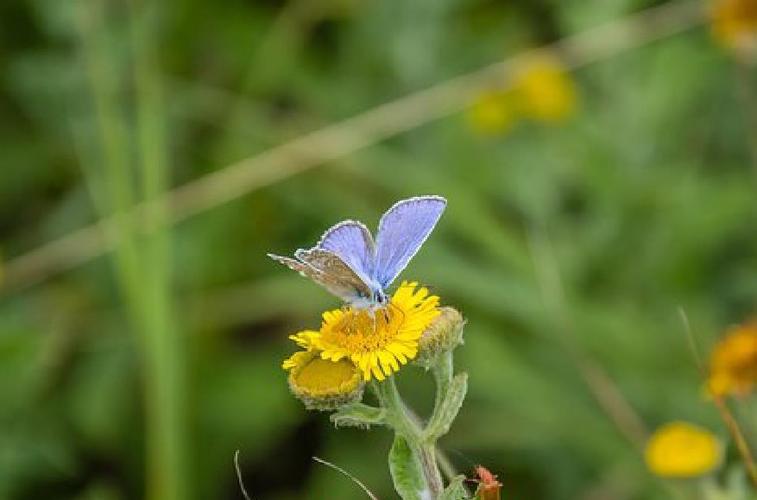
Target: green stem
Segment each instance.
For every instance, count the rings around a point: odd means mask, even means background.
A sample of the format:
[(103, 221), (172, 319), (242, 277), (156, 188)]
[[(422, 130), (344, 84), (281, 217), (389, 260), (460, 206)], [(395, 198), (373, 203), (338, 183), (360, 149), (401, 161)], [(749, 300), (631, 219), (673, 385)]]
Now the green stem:
[(131, 0), (131, 31), (134, 54), (134, 74), (136, 93), (136, 128), (139, 152), (142, 194), (149, 208), (141, 222), (147, 230), (142, 252), (144, 294), (147, 298), (144, 314), (144, 334), (147, 410), (151, 434), (148, 447), (149, 498), (163, 500), (182, 499), (188, 496), (185, 475), (187, 454), (184, 400), (186, 389), (183, 344), (172, 316), (170, 261), (170, 235), (165, 222), (167, 213), (165, 205), (159, 201), (168, 184), (168, 165), (162, 92), (156, 65), (155, 34), (157, 18), (156, 5)]
[(442, 477), (436, 461), (435, 443), (423, 441), (423, 430), (413, 413), (409, 410), (400, 395), (393, 376), (388, 379), (380, 383), (374, 383), (374, 389), (381, 404), (388, 411), (387, 420), (394, 430), (406, 440), (420, 464), (423, 475), (423, 481), (426, 485), (433, 499), (437, 498), (442, 492), (444, 488)]
[(436, 460), (435, 445), (426, 443), (420, 444), (415, 443), (410, 446), (417, 447), (416, 453), (418, 453), (427, 485), (431, 494), (431, 498), (437, 498), (444, 491), (444, 483)]
[[(134, 330), (139, 336), (144, 374), (146, 434), (146, 497), (150, 499), (175, 500), (187, 498), (188, 486), (184, 463), (186, 458), (184, 397), (185, 391), (182, 343), (172, 319), (170, 295), (169, 236), (165, 227), (166, 211), (164, 206), (153, 201), (161, 198), (165, 190), (168, 170), (160, 89), (154, 62), (155, 39), (146, 32), (146, 10), (134, 4), (130, 19), (134, 62), (137, 114), (136, 125), (142, 180), (141, 190), (137, 189), (135, 170), (129, 146), (132, 132), (121, 108), (123, 85), (108, 44), (108, 18), (104, 3), (79, 1), (76, 12), (81, 39), (81, 50), (91, 88), (97, 130), (102, 149), (102, 160), (95, 163), (98, 168), (85, 169), (101, 217), (114, 216), (115, 223), (105, 225), (109, 238), (117, 243), (114, 255), (118, 280)], [(134, 206), (142, 199), (151, 203), (144, 219), (135, 216)], [(95, 180), (102, 180), (105, 196), (97, 192)], [(146, 225), (149, 233), (142, 239), (140, 233)]]

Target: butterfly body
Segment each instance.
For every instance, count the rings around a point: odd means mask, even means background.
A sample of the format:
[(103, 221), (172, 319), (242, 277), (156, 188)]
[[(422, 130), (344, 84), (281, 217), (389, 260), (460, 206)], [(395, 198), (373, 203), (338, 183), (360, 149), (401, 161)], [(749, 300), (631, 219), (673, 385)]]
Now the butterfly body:
[(446, 200), (438, 196), (420, 196), (397, 202), (382, 216), (375, 240), (365, 225), (357, 221), (345, 220), (329, 228), (313, 248), (296, 250), (294, 258), (271, 254), (267, 254), (272, 258), (317, 283), (355, 308), (374, 308), (384, 306), (388, 301), (386, 291), (397, 276), (406, 266), (425, 241), (441, 216), (446, 206)]

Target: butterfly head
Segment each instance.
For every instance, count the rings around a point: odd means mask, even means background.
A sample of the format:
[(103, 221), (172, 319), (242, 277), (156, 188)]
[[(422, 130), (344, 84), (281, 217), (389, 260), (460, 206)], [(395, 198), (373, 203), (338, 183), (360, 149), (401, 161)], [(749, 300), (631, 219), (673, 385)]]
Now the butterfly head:
[(389, 298), (382, 288), (377, 286), (370, 289), (370, 293), (365, 295), (358, 295), (346, 301), (350, 307), (357, 309), (379, 309), (384, 307), (389, 304)]
[(373, 291), (373, 295), (372, 299), (378, 306), (382, 307), (388, 304), (389, 300), (388, 295), (380, 288), (378, 288)]

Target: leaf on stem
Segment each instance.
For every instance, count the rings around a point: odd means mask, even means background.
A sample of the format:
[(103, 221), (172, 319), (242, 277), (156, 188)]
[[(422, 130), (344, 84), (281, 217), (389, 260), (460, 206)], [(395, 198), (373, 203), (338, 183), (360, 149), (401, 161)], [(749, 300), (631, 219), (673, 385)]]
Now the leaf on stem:
[(445, 489), (440, 496), (438, 500), (465, 500), (469, 498), (468, 494), (463, 484), (466, 478), (464, 475), (458, 475), (451, 480), (449, 485)]
[(419, 460), (404, 437), (396, 435), (391, 449), (389, 455), (389, 466), (395, 489), (403, 500), (422, 500), (428, 497), (428, 492), (426, 488)]
[(463, 402), (467, 391), (467, 373), (460, 373), (453, 378), (448, 387), (443, 399), (435, 410), (431, 418), (425, 431), (425, 439), (429, 442), (434, 442), (449, 431), (450, 426), (456, 417)]
[(377, 408), (361, 403), (354, 403), (340, 408), (334, 413), (330, 417), (331, 422), (337, 427), (351, 427), (368, 428), (372, 425), (381, 425), (385, 424), (386, 410), (382, 408)]

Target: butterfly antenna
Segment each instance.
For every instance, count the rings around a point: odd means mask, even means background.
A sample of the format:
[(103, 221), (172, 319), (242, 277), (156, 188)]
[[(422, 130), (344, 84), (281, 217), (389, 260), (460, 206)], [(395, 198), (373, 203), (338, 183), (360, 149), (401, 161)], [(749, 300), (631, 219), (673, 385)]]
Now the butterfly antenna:
[(439, 287), (436, 285), (429, 284), (423, 283), (419, 283), (420, 286), (429, 290), (430, 293), (433, 294), (436, 292)]
[(241, 470), (239, 464), (239, 458), (240, 450), (236, 450), (234, 454), (234, 464), (239, 486), (242, 493), (245, 499), (246, 500), (252, 500), (246, 489), (244, 484), (242, 475)]
[[(398, 312), (401, 315), (403, 320), (405, 319), (405, 314), (403, 310), (399, 307), (394, 304), (391, 301), (387, 303), (387, 308), (393, 308), (393, 312), (394, 311)], [(386, 318), (388, 323), (389, 318)]]
[(448, 451), (458, 457), (463, 459), (471, 469), (475, 468), (478, 464), (478, 463), (473, 461), (469, 456), (457, 449), (453, 448), (448, 448)]
[(342, 474), (350, 479), (362, 489), (368, 496), (372, 500), (379, 500), (361, 481), (351, 474), (342, 468), (332, 463), (322, 459), (314, 456), (311, 458), (315, 461), (333, 469)]

